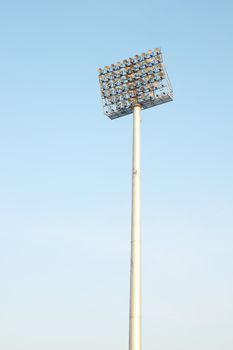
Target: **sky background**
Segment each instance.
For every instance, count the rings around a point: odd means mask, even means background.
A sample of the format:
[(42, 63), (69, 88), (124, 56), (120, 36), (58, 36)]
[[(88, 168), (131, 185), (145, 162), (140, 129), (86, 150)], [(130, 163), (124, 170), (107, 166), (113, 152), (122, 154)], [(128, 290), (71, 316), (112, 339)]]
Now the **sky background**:
[(69, 0), (9, 1), (0, 3), (0, 274), (0, 349), (5, 350), (120, 350), (128, 347), (129, 276), (132, 136), (132, 116), (112, 121), (103, 115), (96, 69), (155, 47), (162, 47), (167, 68), (174, 89), (175, 101), (144, 111), (142, 116), (143, 264), (143, 350), (232, 350), (233, 346), (233, 170), (232, 67), (233, 1), (146, 1), (73, 1)]

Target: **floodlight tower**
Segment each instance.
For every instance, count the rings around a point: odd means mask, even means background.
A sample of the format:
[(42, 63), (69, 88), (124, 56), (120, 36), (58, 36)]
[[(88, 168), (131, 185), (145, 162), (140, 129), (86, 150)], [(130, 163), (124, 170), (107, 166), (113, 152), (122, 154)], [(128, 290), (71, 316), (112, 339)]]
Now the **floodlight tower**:
[(147, 52), (105, 67), (99, 70), (99, 79), (104, 112), (110, 119), (113, 119), (133, 113), (133, 153), (132, 176), (132, 203), (131, 226), (131, 254), (130, 277), (130, 311), (129, 334), (129, 350), (141, 350), (141, 184), (140, 148), (141, 140), (140, 130), (141, 118), (141, 109), (145, 109), (165, 103), (173, 100), (173, 91), (163, 61), (162, 51), (157, 47), (154, 51), (150, 50)]

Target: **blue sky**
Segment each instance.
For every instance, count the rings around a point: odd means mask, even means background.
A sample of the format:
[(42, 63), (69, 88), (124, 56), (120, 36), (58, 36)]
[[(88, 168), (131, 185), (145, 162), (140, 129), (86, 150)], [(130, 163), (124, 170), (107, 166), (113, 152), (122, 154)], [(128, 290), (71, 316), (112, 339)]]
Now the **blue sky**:
[(0, 299), (0, 348), (6, 350), (55, 350), (126, 349), (128, 345), (128, 320), (132, 121), (131, 116), (112, 121), (103, 116), (96, 69), (155, 47), (162, 47), (168, 72), (173, 85), (175, 98), (173, 102), (143, 112), (142, 132), (143, 246), (143, 349), (178, 350), (232, 350), (233, 344), (233, 286), (232, 279), (233, 257), (233, 174), (232, 155), (233, 151), (232, 90), (233, 29), (232, 22), (232, 1), (117, 1), (43, 1), (8, 1), (0, 5), (0, 38), (1, 42), (0, 91), (0, 271), (1, 278)]

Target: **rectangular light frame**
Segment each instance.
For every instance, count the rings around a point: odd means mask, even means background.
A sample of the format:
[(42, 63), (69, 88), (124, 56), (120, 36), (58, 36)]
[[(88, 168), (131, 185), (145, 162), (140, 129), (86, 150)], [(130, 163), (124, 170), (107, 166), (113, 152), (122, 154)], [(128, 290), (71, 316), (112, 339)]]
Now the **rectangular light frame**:
[(161, 49), (157, 48), (154, 51), (150, 50), (146, 53), (143, 53), (109, 66), (105, 66), (103, 69), (99, 68), (99, 78), (101, 94), (103, 104), (104, 112), (110, 119), (114, 119), (133, 113), (134, 106), (140, 105), (142, 109), (150, 108), (173, 100), (173, 91), (163, 60)]

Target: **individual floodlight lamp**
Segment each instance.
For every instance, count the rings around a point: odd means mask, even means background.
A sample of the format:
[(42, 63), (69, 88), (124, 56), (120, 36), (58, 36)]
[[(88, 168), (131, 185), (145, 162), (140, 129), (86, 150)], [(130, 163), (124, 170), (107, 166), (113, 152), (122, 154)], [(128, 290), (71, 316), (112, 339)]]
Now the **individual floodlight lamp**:
[(133, 154), (132, 177), (132, 205), (131, 228), (131, 257), (130, 280), (130, 308), (129, 341), (129, 350), (141, 350), (141, 192), (140, 177), (141, 173), (140, 146), (141, 139), (140, 135), (141, 109), (145, 109), (159, 105), (173, 100), (173, 91), (165, 67), (161, 50), (157, 47), (154, 51), (150, 50), (146, 53), (139, 54), (133, 57), (99, 69), (99, 80), (104, 112), (110, 119), (115, 119), (133, 113)]

